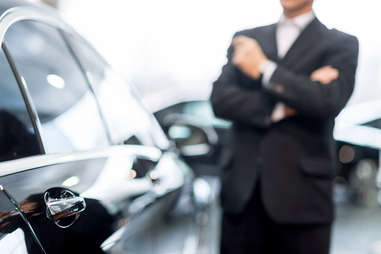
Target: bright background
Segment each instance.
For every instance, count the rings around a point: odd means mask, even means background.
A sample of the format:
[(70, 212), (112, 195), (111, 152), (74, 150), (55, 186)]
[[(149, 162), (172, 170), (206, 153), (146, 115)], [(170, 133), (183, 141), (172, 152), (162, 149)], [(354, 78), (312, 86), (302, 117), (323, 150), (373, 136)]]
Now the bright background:
[[(131, 83), (135, 84), (143, 95), (151, 95), (158, 105), (163, 103), (163, 96), (174, 96), (181, 100), (183, 98), (208, 98), (212, 82), (216, 79), (225, 61), (226, 50), (235, 31), (276, 22), (282, 13), (278, 0), (194, 0), (190, 1), (180, 0), (141, 0), (137, 1), (115, 0), (63, 0), (58, 4), (66, 20), (89, 39), (106, 57)], [(320, 20), (329, 27), (334, 27), (357, 36), (360, 41), (360, 61), (355, 92), (350, 103), (357, 103), (378, 98), (381, 93), (381, 36), (378, 35), (381, 5), (380, 0), (315, 0), (315, 11)]]

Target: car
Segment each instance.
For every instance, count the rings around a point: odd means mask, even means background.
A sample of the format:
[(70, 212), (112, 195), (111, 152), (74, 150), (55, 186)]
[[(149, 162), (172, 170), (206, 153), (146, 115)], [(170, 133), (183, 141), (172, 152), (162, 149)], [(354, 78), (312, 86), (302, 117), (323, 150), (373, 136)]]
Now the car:
[[(381, 147), (381, 130), (380, 117), (381, 101), (371, 101), (355, 105), (347, 106), (336, 119), (334, 135), (337, 145), (337, 156), (339, 160), (339, 170), (335, 179), (337, 184), (346, 188), (345, 194), (341, 193), (337, 197), (337, 201), (352, 201), (360, 205), (374, 205), (381, 202), (381, 198), (377, 198), (378, 190), (381, 186), (381, 176), (379, 172), (379, 155)], [(197, 175), (210, 175), (220, 177), (221, 169), (225, 164), (225, 159), (230, 147), (229, 129), (232, 123), (226, 120), (215, 117), (212, 107), (208, 99), (201, 96), (178, 97), (172, 96), (173, 100), (162, 103), (156, 102), (151, 94), (146, 101), (170, 139), (176, 143), (184, 159), (195, 171)]]
[(2, 46), (0, 53), (0, 254), (33, 253), (176, 253), (180, 252), (193, 253), (197, 252), (199, 229), (195, 219), (204, 213), (210, 199), (210, 193), (207, 180), (195, 179), (193, 171), (178, 154), (178, 150), (167, 138), (154, 116), (145, 109), (134, 88), (123, 80), (91, 45), (61, 19), (56, 11), (46, 6), (18, 0), (1, 0), (0, 5), (0, 37)]
[(381, 198), (379, 190), (381, 186), (380, 161), (381, 139), (381, 126), (380, 122), (381, 118), (380, 112), (381, 108), (381, 100), (371, 100), (349, 106), (344, 109), (337, 118), (334, 133), (335, 140), (337, 141), (337, 153), (341, 167), (341, 174), (348, 183), (352, 191), (352, 197), (355, 202), (362, 205), (370, 205), (381, 204)]

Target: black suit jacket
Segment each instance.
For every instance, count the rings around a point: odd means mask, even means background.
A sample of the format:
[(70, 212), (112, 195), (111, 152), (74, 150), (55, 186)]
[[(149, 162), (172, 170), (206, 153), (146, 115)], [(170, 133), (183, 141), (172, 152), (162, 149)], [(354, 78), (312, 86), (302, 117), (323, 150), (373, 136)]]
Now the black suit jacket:
[[(232, 155), (225, 166), (222, 191), (222, 203), (225, 213), (239, 213), (246, 205), (259, 178), (260, 180), (263, 203), (270, 216), (279, 223), (325, 223), (333, 220), (332, 181), (335, 174), (336, 162), (333, 136), (334, 118), (342, 110), (352, 93), (354, 86), (358, 55), (358, 43), (357, 38), (334, 29), (329, 30), (315, 18), (302, 32), (284, 58), (277, 58), (276, 33), (276, 24), (239, 32), (235, 35), (243, 35), (256, 39), (269, 59), (277, 63), (278, 67), (272, 76), (270, 82), (270, 88), (263, 88), (261, 80), (254, 80), (244, 74), (231, 63), (232, 47), (228, 49), (228, 63), (223, 67), (221, 75), (213, 85), (211, 100), (216, 116), (233, 121), (232, 133), (233, 137), (232, 148)], [(340, 78), (327, 85), (309, 80), (312, 71), (329, 64), (340, 71)], [(273, 124), (270, 117), (277, 102), (282, 102), (296, 110), (298, 114)]]

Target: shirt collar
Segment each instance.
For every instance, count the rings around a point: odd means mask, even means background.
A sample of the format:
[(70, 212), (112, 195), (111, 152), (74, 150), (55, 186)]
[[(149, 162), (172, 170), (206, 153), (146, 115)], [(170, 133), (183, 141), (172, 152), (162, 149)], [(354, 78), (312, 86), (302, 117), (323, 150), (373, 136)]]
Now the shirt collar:
[(284, 16), (284, 13), (281, 17), (279, 21), (279, 24), (284, 24), (291, 23), (295, 25), (300, 29), (303, 30), (315, 17), (315, 15), (313, 11), (311, 11), (309, 12), (290, 19)]

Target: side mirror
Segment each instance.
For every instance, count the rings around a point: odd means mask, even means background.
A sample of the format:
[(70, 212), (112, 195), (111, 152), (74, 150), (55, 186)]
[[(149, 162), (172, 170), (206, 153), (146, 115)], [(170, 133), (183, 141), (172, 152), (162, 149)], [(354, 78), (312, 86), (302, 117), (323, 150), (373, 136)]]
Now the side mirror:
[(182, 155), (188, 157), (198, 156), (202, 156), (206, 155), (210, 153), (212, 148), (211, 144), (212, 144), (214, 140), (210, 140), (208, 133), (208, 131), (201, 127), (193, 125), (188, 123), (183, 123), (179, 122), (173, 124), (169, 126), (168, 131), (168, 136), (170, 140), (174, 141), (177, 147)]
[(195, 117), (178, 114), (173, 114), (167, 116), (164, 120), (164, 124), (166, 127), (168, 138), (174, 142), (182, 155), (186, 157), (206, 156), (212, 152), (213, 146), (218, 143), (218, 135), (213, 127), (207, 126)]

